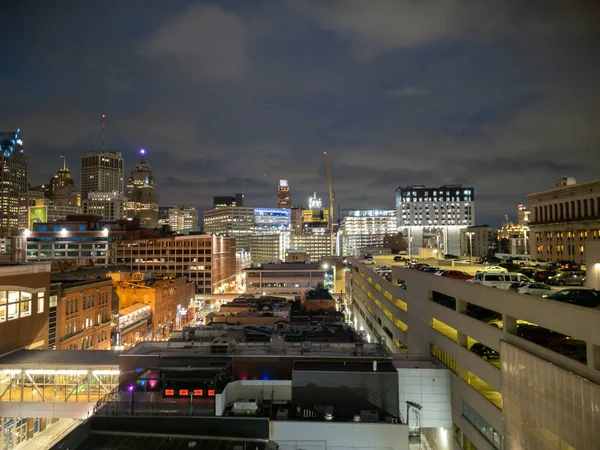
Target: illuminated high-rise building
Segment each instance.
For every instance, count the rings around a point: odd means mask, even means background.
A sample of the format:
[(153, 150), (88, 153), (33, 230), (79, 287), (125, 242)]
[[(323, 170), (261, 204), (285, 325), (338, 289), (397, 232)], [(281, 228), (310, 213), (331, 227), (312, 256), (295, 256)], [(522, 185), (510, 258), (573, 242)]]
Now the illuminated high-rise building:
[(289, 186), (287, 180), (280, 180), (278, 188), (278, 208), (282, 208), (291, 209), (292, 207), (291, 194)]
[(19, 219), (20, 213), (19, 202), (20, 194), (28, 190), (28, 180), (27, 159), (23, 149), (23, 142), (20, 136), (20, 128), (16, 131), (8, 132), (0, 132), (0, 238), (7, 237), (17, 232), (19, 225)]
[(187, 205), (189, 206), (185, 206), (175, 207), (169, 210), (168, 215), (168, 223), (173, 231), (189, 230), (198, 227), (199, 216), (197, 207)]
[(89, 192), (116, 192), (122, 196), (124, 192), (124, 162), (122, 154), (117, 152), (86, 152), (81, 157), (81, 199), (86, 200)]
[(53, 204), (61, 206), (81, 206), (81, 199), (78, 192), (76, 190), (73, 177), (66, 164), (66, 160), (63, 154), (63, 166), (50, 181), (48, 191), (48, 196)]
[(140, 161), (132, 171), (127, 184), (126, 217), (139, 219), (141, 228), (156, 228), (158, 225), (158, 194), (155, 177), (152, 169), (145, 160), (146, 150), (140, 149)]

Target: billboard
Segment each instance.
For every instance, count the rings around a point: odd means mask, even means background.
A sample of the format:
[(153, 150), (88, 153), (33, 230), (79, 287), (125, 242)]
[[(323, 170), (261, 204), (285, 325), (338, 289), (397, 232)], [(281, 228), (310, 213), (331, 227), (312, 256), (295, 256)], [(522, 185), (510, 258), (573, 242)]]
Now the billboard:
[(28, 229), (33, 230), (35, 222), (36, 223), (48, 222), (48, 211), (47, 206), (30, 206), (28, 213)]

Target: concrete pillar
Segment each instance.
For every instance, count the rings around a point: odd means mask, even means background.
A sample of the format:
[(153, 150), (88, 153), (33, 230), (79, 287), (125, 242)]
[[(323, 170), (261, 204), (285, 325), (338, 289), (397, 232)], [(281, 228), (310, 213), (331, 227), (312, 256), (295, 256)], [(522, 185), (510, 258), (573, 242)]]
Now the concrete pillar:
[(461, 300), (457, 299), (456, 302), (456, 311), (460, 313), (466, 313), (468, 302)]
[(503, 329), (505, 332), (510, 334), (517, 335), (517, 325), (516, 318), (503, 314)]
[(457, 333), (457, 341), (460, 346), (464, 348), (468, 349), (468, 342), (467, 335), (459, 331)]
[(596, 370), (600, 370), (600, 346), (587, 342), (586, 346), (587, 356), (587, 363), (588, 367)]

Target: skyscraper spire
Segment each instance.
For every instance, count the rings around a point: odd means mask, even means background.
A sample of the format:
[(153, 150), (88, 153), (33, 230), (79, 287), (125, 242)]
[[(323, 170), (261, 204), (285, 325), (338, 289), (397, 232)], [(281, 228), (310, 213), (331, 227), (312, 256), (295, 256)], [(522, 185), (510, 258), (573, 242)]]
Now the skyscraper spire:
[(106, 150), (105, 149), (105, 124), (106, 114), (102, 114), (102, 151)]

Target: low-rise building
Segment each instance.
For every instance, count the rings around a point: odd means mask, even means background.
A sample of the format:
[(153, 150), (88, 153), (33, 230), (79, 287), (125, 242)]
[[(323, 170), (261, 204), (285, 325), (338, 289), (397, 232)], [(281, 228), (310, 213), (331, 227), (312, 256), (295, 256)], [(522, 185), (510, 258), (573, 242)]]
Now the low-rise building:
[(527, 196), (530, 204), (531, 216), (529, 223), (530, 254), (533, 259), (541, 259), (549, 261), (566, 260), (581, 263), (585, 263), (585, 240), (590, 239), (600, 239), (600, 180), (582, 183), (577, 183), (575, 179), (566, 177), (555, 182), (555, 187), (547, 191), (532, 193)]
[(43, 349), (48, 347), (48, 326), (50, 279), (50, 263), (17, 265), (0, 266), (0, 354), (2, 354), (23, 348)]
[(126, 349), (142, 341), (152, 339), (152, 309), (150, 305), (140, 303), (136, 303), (119, 310), (119, 314), (116, 321), (115, 338), (115, 346)]
[(90, 215), (96, 215), (101, 217), (105, 220), (119, 220), (125, 218), (125, 202), (121, 194), (115, 191), (109, 192), (88, 192), (88, 198), (82, 201), (83, 214)]
[(308, 289), (313, 289), (324, 283), (325, 270), (317, 264), (282, 263), (280, 264), (264, 264), (259, 268), (254, 268), (246, 269), (246, 284), (247, 288), (246, 292), (250, 294), (262, 293), (271, 294), (299, 294)]
[(320, 311), (336, 311), (336, 305), (335, 301), (329, 292), (325, 289), (320, 288), (318, 289), (310, 290), (302, 294), (301, 298), (302, 304), (304, 309), (309, 312)]
[(69, 282), (62, 282), (62, 287), (56, 310), (56, 340), (55, 345), (57, 350), (110, 350), (112, 313), (111, 309), (113, 289), (111, 278), (101, 278), (96, 280)]

